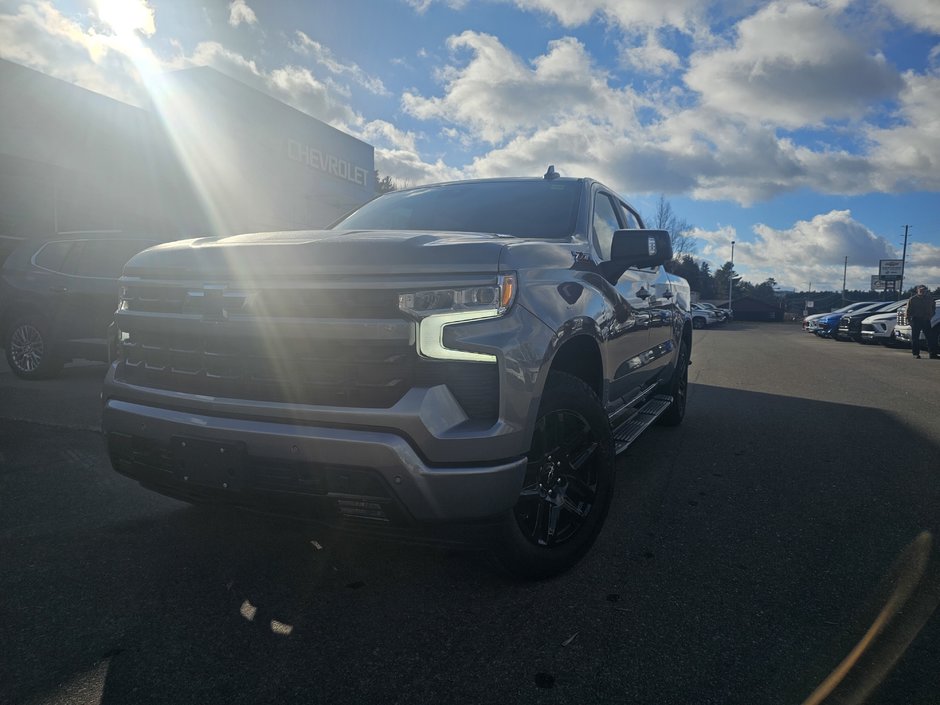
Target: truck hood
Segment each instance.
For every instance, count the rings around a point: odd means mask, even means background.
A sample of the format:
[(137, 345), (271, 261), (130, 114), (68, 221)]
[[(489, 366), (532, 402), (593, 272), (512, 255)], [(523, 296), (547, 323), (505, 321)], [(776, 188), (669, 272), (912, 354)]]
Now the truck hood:
[(216, 279), (265, 280), (317, 275), (338, 277), (388, 275), (426, 275), (445, 271), (449, 274), (472, 273), (485, 274), (498, 272), (501, 254), (506, 244), (517, 239), (496, 234), (404, 231), (346, 231), (330, 230), (259, 233), (226, 237), (191, 239), (162, 244), (135, 255), (125, 266), (124, 275), (176, 279)]

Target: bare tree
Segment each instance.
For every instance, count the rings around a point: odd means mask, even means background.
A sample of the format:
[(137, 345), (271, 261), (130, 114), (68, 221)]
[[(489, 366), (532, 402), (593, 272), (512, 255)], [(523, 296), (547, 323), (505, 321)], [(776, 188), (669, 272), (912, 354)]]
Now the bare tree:
[(648, 220), (647, 225), (655, 229), (665, 230), (669, 232), (673, 251), (674, 260), (681, 261), (683, 256), (695, 254), (696, 248), (695, 241), (691, 234), (693, 226), (675, 213), (669, 201), (661, 193), (653, 219)]

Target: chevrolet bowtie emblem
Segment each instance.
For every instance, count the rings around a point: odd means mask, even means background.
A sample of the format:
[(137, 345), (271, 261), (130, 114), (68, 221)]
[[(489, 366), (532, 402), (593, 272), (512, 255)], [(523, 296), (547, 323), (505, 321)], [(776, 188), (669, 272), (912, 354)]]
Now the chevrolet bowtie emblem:
[(214, 287), (206, 286), (203, 290), (202, 312), (204, 320), (213, 321), (218, 321), (225, 320), (226, 316), (224, 294), (224, 287)]
[(187, 291), (185, 313), (200, 314), (205, 321), (221, 321), (227, 318), (225, 299), (225, 285), (206, 285), (201, 289)]

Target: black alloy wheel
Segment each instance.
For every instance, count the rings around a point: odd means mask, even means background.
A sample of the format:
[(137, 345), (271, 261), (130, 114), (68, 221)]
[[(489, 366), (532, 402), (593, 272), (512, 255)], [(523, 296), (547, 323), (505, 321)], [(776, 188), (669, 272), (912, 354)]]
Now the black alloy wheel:
[(551, 373), (540, 407), (527, 463), (525, 478), (516, 504), (506, 519), (504, 535), (496, 549), (504, 565), (511, 573), (526, 579), (546, 578), (565, 571), (583, 557), (596, 539), (607, 513), (612, 495), (614, 472), (614, 450), (609, 421), (596, 395), (582, 380), (563, 373)]
[(516, 519), (525, 537), (536, 545), (551, 547), (568, 541), (581, 529), (597, 499), (598, 483), (597, 473), (592, 463), (592, 456), (598, 452), (599, 444), (584, 416), (572, 410), (559, 409), (539, 419), (527, 468), (525, 483), (514, 511)]

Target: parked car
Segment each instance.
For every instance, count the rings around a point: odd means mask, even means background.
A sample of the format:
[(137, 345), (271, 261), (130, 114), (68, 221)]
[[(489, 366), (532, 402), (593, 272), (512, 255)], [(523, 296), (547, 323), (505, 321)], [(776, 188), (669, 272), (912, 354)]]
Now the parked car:
[[(899, 309), (897, 313), (897, 323), (894, 331), (896, 339), (903, 343), (912, 344), (912, 328), (908, 319), (905, 306)], [(931, 319), (931, 329), (929, 333), (934, 339), (935, 349), (940, 348), (940, 307)], [(927, 342), (923, 332), (920, 336), (924, 342)]]
[(805, 316), (802, 323), (804, 332), (816, 333), (816, 322), (824, 316), (828, 316), (832, 314), (849, 312), (856, 309), (874, 302), (861, 302), (859, 303), (852, 303), (835, 310), (827, 312), (822, 312)]
[(880, 305), (881, 302), (872, 302), (860, 302), (838, 310), (825, 314), (821, 315), (810, 323), (810, 330), (820, 337), (829, 338), (835, 338), (834, 332), (837, 334), (838, 325), (843, 315), (851, 313), (864, 311), (876, 306)]
[(862, 321), (872, 315), (882, 313), (896, 313), (898, 309), (907, 303), (904, 301), (891, 301), (879, 306), (859, 310), (855, 312), (843, 314), (839, 322), (837, 329), (833, 335), (834, 338), (845, 341), (850, 340), (861, 342), (862, 338), (861, 332), (862, 328)]
[(108, 357), (107, 331), (118, 303), (118, 279), (127, 260), (142, 250), (159, 242), (159, 238), (127, 235), (121, 233), (99, 232), (55, 236), (51, 239), (26, 241), (11, 253), (0, 270), (0, 330), (8, 364), (14, 374), (24, 379), (39, 379), (55, 375), (65, 363), (75, 358), (106, 361)]
[[(880, 343), (886, 345), (893, 345), (898, 342), (894, 333), (898, 318), (898, 312), (882, 313), (867, 317), (862, 321), (861, 328), (861, 342), (866, 343)], [(903, 302), (902, 309), (907, 303)]]
[(699, 302), (698, 306), (708, 308), (716, 312), (721, 322), (733, 319), (733, 312), (731, 309), (718, 307), (714, 304), (706, 302)]
[(717, 312), (698, 303), (693, 303), (690, 308), (690, 312), (692, 316), (692, 324), (695, 329), (703, 329), (721, 322), (721, 320)]

